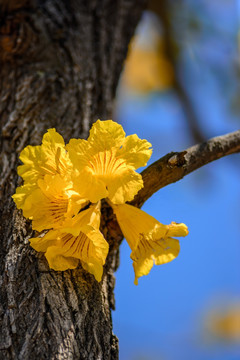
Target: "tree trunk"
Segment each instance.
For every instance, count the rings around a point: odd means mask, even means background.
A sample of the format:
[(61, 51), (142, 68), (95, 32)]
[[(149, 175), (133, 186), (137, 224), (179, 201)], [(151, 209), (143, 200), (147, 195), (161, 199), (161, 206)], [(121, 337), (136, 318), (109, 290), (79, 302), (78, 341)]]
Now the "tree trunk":
[(55, 127), (64, 137), (66, 142), (72, 137), (87, 137), (90, 126), (97, 118), (104, 119), (111, 118), (115, 91), (126, 54), (128, 44), (142, 11), (144, 0), (67, 0), (12, 1), (0, 1), (0, 113), (1, 131), (1, 201), (0, 206), (1, 216), (0, 285), (0, 359), (38, 360), (45, 359), (105, 359), (118, 359), (118, 341), (112, 332), (111, 308), (114, 308), (114, 272), (118, 263), (118, 245), (121, 240), (121, 234), (109, 208), (105, 204), (102, 222), (102, 230), (110, 245), (110, 251), (104, 271), (103, 280), (99, 283), (81, 268), (71, 271), (57, 272), (49, 269), (44, 256), (30, 248), (28, 240), (32, 235), (31, 224), (16, 208), (11, 197), (20, 182), (16, 172), (20, 150), (29, 144), (40, 144), (42, 136), (48, 128)]

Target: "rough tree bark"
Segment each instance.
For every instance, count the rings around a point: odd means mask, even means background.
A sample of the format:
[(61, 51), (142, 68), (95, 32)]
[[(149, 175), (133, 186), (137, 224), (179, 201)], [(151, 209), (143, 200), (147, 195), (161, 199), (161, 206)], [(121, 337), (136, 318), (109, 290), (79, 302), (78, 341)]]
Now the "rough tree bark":
[(126, 54), (129, 41), (140, 17), (145, 0), (35, 0), (8, 1), (0, 0), (0, 75), (1, 175), (0, 184), (1, 188), (0, 269), (0, 359), (38, 360), (47, 359), (118, 359), (118, 342), (112, 331), (111, 310), (114, 306), (114, 272), (118, 263), (118, 244), (121, 240), (121, 233), (109, 209), (105, 204), (102, 222), (102, 230), (110, 244), (110, 250), (101, 284), (97, 283), (92, 276), (80, 268), (76, 270), (61, 272), (50, 271), (44, 257), (30, 248), (28, 240), (32, 235), (31, 224), (22, 217), (21, 212), (17, 211), (11, 198), (16, 186), (20, 184), (16, 171), (19, 153), (28, 144), (40, 144), (42, 136), (48, 128), (55, 127), (64, 137), (67, 142), (70, 137), (86, 137), (92, 122), (98, 118), (103, 119), (111, 118), (116, 87)]

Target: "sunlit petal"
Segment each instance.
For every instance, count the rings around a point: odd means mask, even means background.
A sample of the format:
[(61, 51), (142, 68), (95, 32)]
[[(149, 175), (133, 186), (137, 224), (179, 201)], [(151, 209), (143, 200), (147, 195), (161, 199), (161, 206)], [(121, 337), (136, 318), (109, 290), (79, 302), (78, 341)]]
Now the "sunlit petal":
[(43, 136), (42, 145), (38, 146), (28, 146), (24, 149), (22, 151), (20, 155), (20, 160), (24, 163), (18, 167), (18, 174), (26, 181), (24, 182), (35, 183), (38, 179), (42, 179), (46, 174), (50, 175), (61, 174), (65, 176), (69, 171), (71, 169), (72, 165), (66, 152), (63, 138), (57, 133), (55, 129), (49, 129), (47, 133)]
[(93, 149), (95, 149), (99, 152), (107, 150), (111, 150), (111, 149), (120, 147), (121, 146), (123, 142), (125, 137), (125, 133), (121, 125), (111, 120), (102, 121), (98, 120), (92, 127), (90, 131), (90, 135), (89, 136), (88, 141), (91, 145)]
[(70, 257), (66, 257), (62, 252), (62, 249), (57, 246), (52, 246), (47, 249), (45, 256), (48, 262), (50, 268), (56, 271), (64, 271), (70, 269), (74, 269), (78, 266), (79, 262), (79, 259)]
[(32, 226), (33, 229), (40, 231), (53, 228), (58, 228), (62, 226), (64, 221), (69, 217), (76, 215), (87, 202), (86, 200), (82, 198), (75, 192), (73, 197), (73, 191), (70, 191), (71, 185), (59, 175), (51, 176), (46, 174), (43, 180), (39, 178), (38, 183), (39, 187), (29, 187), (28, 185), (21, 187), (13, 197), (23, 211), (23, 215), (33, 221)]
[(32, 248), (39, 252), (46, 252), (49, 247), (54, 246), (55, 246), (60, 243), (59, 239), (58, 238), (58, 231), (54, 230), (50, 230), (48, 233), (42, 236), (36, 237), (29, 239), (30, 244)]
[(147, 140), (143, 139), (144, 140), (140, 139), (139, 138), (136, 134), (132, 134), (134, 135), (127, 136), (124, 141), (123, 146), (118, 150), (116, 155), (120, 157), (125, 160), (128, 165), (131, 165), (136, 169), (140, 167), (145, 166), (147, 162), (151, 156), (152, 152), (152, 149), (150, 149), (152, 145)]
[(131, 259), (133, 260), (133, 264), (135, 275), (135, 280), (134, 282), (137, 286), (138, 282), (138, 278), (149, 273), (154, 264), (161, 265), (169, 262), (173, 260), (178, 256), (180, 249), (179, 241), (175, 239), (169, 238), (161, 238), (159, 239), (152, 237), (153, 240), (148, 240), (141, 234), (137, 249), (131, 253)]
[(74, 166), (75, 170), (73, 177), (74, 186), (78, 192), (82, 191), (82, 197), (88, 197), (91, 202), (96, 202), (103, 198), (109, 198), (113, 203), (120, 204), (133, 199), (143, 185), (141, 175), (134, 171), (140, 166), (144, 166), (151, 155), (151, 144), (145, 140), (139, 139), (137, 135), (131, 135), (125, 138), (125, 133), (120, 125), (110, 120), (106, 121), (98, 121), (93, 124), (88, 140), (72, 139), (66, 147), (69, 153), (69, 156)]
[(115, 204), (122, 204), (128, 201), (132, 201), (134, 197), (143, 186), (143, 181), (141, 175), (137, 173), (133, 170), (131, 168), (127, 168), (126, 170), (121, 173), (120, 173), (114, 177), (111, 181), (109, 181), (107, 185), (109, 194), (108, 193), (108, 198)]
[(73, 218), (66, 221), (66, 227), (63, 227), (58, 230), (50, 230), (47, 234), (42, 237), (34, 238), (30, 239), (31, 246), (36, 250), (45, 252), (45, 255), (50, 267), (55, 270), (62, 271), (75, 268), (80, 260), (84, 268), (95, 276), (96, 280), (100, 281), (102, 277), (103, 269), (108, 252), (109, 245), (99, 230), (100, 220), (100, 203), (92, 206), (88, 209), (82, 211)]
[(154, 264), (159, 265), (170, 262), (178, 256), (180, 249), (179, 241), (170, 237), (171, 235), (176, 236), (186, 236), (188, 232), (186, 225), (173, 223), (169, 225), (163, 225), (151, 216), (141, 210), (130, 205), (125, 204), (123, 205), (112, 205), (115, 214), (116, 214), (119, 225), (132, 251), (131, 256), (135, 273), (135, 279), (134, 283), (138, 285), (138, 278), (149, 273)]

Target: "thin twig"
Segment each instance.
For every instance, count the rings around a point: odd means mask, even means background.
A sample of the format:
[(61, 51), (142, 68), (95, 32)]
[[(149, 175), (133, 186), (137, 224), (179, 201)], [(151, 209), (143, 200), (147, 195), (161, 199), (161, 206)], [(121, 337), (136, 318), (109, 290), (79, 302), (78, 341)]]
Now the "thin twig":
[(181, 152), (173, 152), (169, 153), (151, 165), (142, 172), (143, 182), (144, 180), (144, 186), (135, 197), (131, 204), (138, 207), (141, 207), (145, 201), (149, 198), (157, 191), (163, 187), (182, 179), (186, 175), (207, 164), (218, 159), (231, 154), (240, 152), (240, 130), (234, 132), (213, 138), (207, 141), (193, 146)]

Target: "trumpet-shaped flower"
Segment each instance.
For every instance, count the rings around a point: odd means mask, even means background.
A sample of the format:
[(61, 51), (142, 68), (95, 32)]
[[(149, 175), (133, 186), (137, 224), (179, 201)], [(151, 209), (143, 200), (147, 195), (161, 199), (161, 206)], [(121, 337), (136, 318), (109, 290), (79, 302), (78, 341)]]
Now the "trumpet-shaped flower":
[(30, 146), (30, 145), (23, 149), (19, 157), (23, 164), (18, 167), (18, 173), (23, 179), (25, 183), (32, 184), (36, 184), (38, 179), (43, 179), (44, 175), (54, 175), (59, 174), (65, 177), (72, 170), (72, 165), (65, 148), (65, 144), (63, 139), (61, 135), (57, 133), (55, 129), (49, 129), (47, 133), (43, 135), (42, 145), (36, 146)]
[(101, 281), (103, 270), (103, 266), (105, 262), (108, 251), (108, 244), (99, 230), (100, 220), (100, 204), (98, 203), (85, 210), (82, 211), (74, 217), (67, 220), (62, 228), (58, 230), (50, 230), (47, 234), (42, 237), (34, 238), (30, 239), (31, 246), (36, 250), (41, 252), (45, 252), (45, 256), (48, 262), (49, 267), (57, 271), (63, 271), (69, 269), (73, 269), (77, 267), (79, 262), (80, 261), (84, 269), (94, 275), (97, 281)]
[(24, 179), (24, 185), (17, 188), (16, 193), (12, 196), (18, 208), (24, 210), (25, 212), (24, 216), (29, 217), (31, 216), (25, 215), (27, 210), (33, 209), (32, 202), (32, 195), (39, 187), (38, 180), (44, 180), (45, 175), (59, 175), (68, 181), (72, 170), (72, 164), (66, 151), (64, 141), (61, 135), (57, 133), (55, 129), (49, 129), (47, 133), (43, 135), (42, 145), (36, 146), (30, 146), (30, 145), (23, 149), (20, 155), (20, 160), (24, 163), (18, 167), (18, 174)]
[(142, 176), (134, 170), (146, 164), (151, 155), (151, 144), (145, 140), (140, 140), (136, 134), (125, 137), (125, 133), (121, 125), (116, 123), (111, 120), (103, 121), (98, 120), (92, 127), (88, 140), (78, 139), (72, 139), (67, 146), (68, 153), (75, 169), (75, 173), (73, 181), (77, 191), (81, 191), (83, 197), (87, 198), (92, 202), (96, 202), (103, 198), (109, 198), (114, 204), (121, 204), (132, 199), (143, 186)]
[(138, 278), (149, 273), (154, 264), (159, 265), (170, 262), (177, 257), (180, 250), (179, 241), (171, 237), (174, 236), (186, 236), (188, 232), (186, 225), (182, 224), (171, 223), (170, 225), (163, 225), (151, 216), (139, 209), (130, 205), (125, 204), (121, 205), (113, 205), (113, 209), (121, 229), (132, 251), (131, 256), (135, 274), (135, 279), (134, 283), (138, 285)]
[(124, 203), (133, 199), (143, 185), (142, 177), (134, 170), (145, 165), (151, 155), (151, 144), (145, 140), (140, 140), (136, 134), (125, 137), (122, 126), (110, 120), (104, 121), (98, 121), (92, 126), (88, 140), (72, 139), (66, 147), (62, 137), (54, 129), (50, 129), (43, 137), (41, 146), (28, 146), (20, 153), (20, 158), (23, 163), (18, 169), (18, 173), (24, 180), (23, 186), (18, 187), (13, 197), (18, 208), (22, 210), (25, 217), (31, 219), (33, 229), (39, 231), (50, 230), (43, 235), (30, 239), (31, 246), (37, 251), (44, 252), (50, 268), (60, 271), (76, 268), (80, 261), (83, 268), (95, 276), (97, 281), (101, 280), (104, 265), (108, 251), (108, 244), (99, 230), (100, 222), (100, 200), (106, 197), (114, 210), (123, 233), (132, 250), (131, 256), (135, 273), (135, 284), (140, 276), (148, 274), (154, 263), (158, 265), (172, 261), (178, 254), (180, 249), (178, 241), (171, 236), (187, 236), (187, 227), (183, 224), (176, 224), (164, 225), (142, 211)]
[[(28, 185), (25, 185), (19, 188), (19, 192), (12, 196), (19, 209), (20, 207), (23, 211), (23, 215), (33, 221), (32, 228), (36, 230), (41, 231), (46, 229), (57, 228), (61, 227), (66, 219), (75, 215), (79, 212), (82, 207), (86, 205), (88, 201), (84, 199), (77, 193), (73, 191), (71, 182), (64, 179), (59, 175), (52, 176), (50, 175), (45, 175), (44, 179), (38, 179), (38, 186), (30, 191)], [(25, 201), (22, 203), (22, 194), (25, 194)]]

